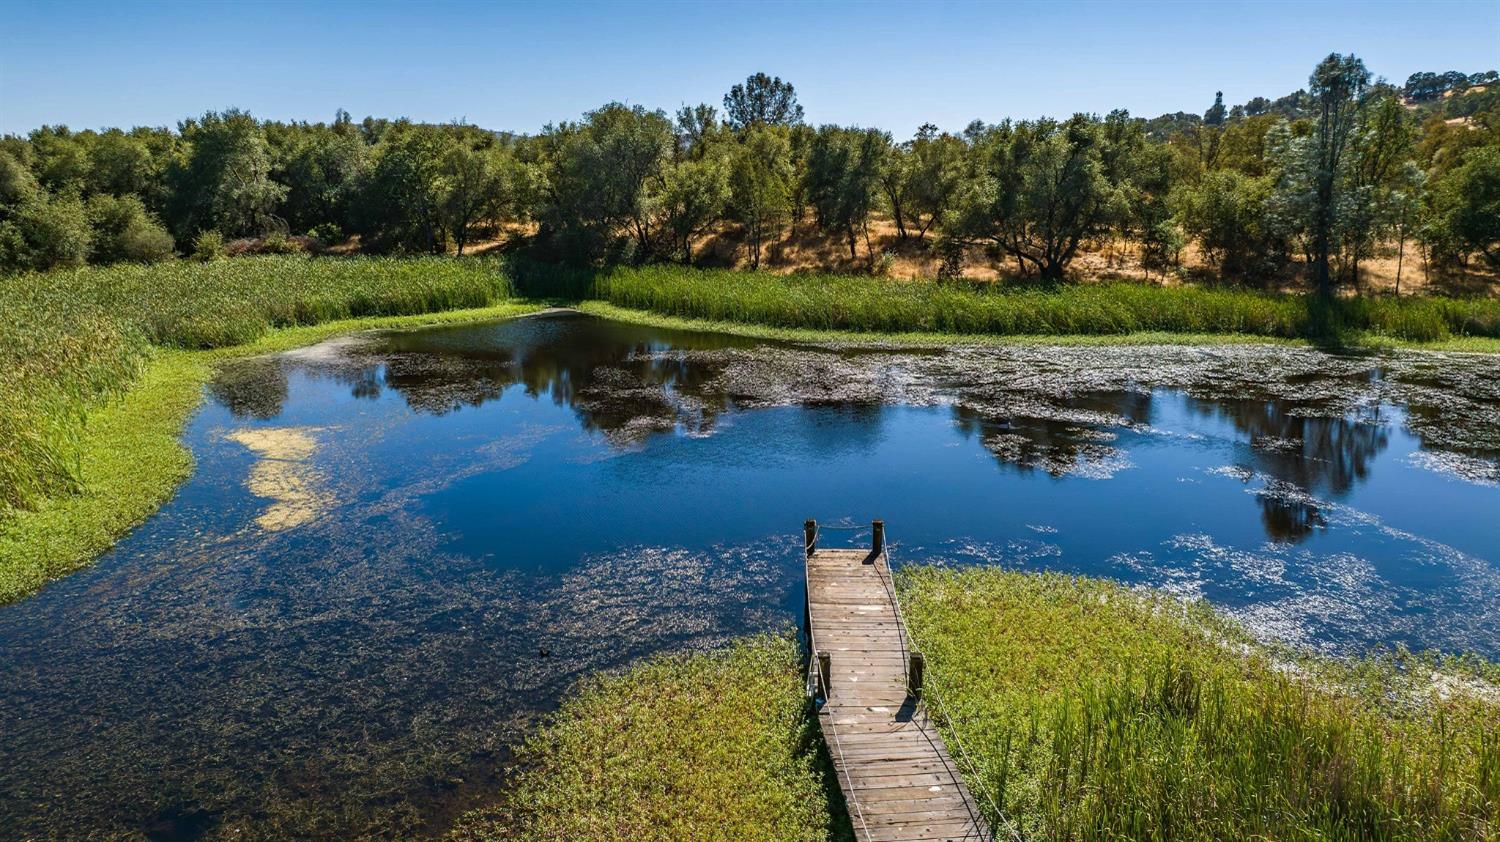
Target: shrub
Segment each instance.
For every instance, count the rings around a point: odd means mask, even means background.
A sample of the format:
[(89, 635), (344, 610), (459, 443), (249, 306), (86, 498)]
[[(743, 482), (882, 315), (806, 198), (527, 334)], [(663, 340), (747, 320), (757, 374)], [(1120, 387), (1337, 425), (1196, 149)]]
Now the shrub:
[(95, 263), (139, 262), (154, 262), (171, 256), (173, 252), (173, 241), (169, 233), (148, 213), (140, 199), (135, 196), (113, 197), (105, 194), (90, 198), (87, 208), (94, 231), (91, 258)]
[(203, 261), (215, 260), (226, 256), (225, 242), (222, 234), (215, 229), (208, 229), (199, 233), (195, 239), (193, 254), (194, 258)]

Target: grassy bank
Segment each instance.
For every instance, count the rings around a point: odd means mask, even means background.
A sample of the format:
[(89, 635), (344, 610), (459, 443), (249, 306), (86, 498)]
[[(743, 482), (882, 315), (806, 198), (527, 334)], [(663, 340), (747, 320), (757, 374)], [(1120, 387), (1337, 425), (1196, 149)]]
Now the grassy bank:
[[(1256, 644), (1210, 608), (1103, 580), (978, 569), (923, 567), (903, 571), (898, 581), (910, 630), (928, 658), (927, 701), (999, 839), (1081, 840), (1098, 839), (1494, 839), (1500, 828), (1500, 667), (1484, 662), (1440, 662), (1414, 656), (1348, 661), (1286, 656)], [(553, 726), (534, 737), (521, 753), (523, 769), (497, 806), (466, 815), (451, 840), (823, 839), (848, 833), (847, 819), (807, 743), (812, 726), (801, 693), (800, 659), (788, 639), (755, 638), (715, 655), (663, 656), (621, 674), (591, 678), (563, 705)]]
[(10, 321), (0, 336), (0, 603), (22, 596), (83, 564), (158, 507), (191, 469), (190, 459), (176, 439), (219, 355), (268, 352), (367, 327), (400, 327), (432, 322), (505, 317), (535, 307), (506, 303), (511, 287), (496, 261), (432, 259), (315, 260), (302, 257), (269, 257), (228, 261), (115, 267), (0, 278), (0, 309)]
[(553, 725), (532, 738), (520, 752), (521, 770), (499, 806), (466, 815), (451, 840), (673, 840), (820, 841), (830, 838), (830, 819), (798, 667), (797, 643), (787, 637), (760, 637), (747, 640), (723, 652), (657, 657), (622, 673), (588, 678), (563, 704)]
[[(1205, 608), (1186, 609), (1166, 596), (1139, 593), (1106, 581), (974, 569), (918, 568), (901, 576), (905, 615), (934, 675), (929, 701), (951, 722), (944, 735), (973, 760), (971, 785), (998, 822), (1031, 838), (1320, 839), (1494, 839), (1500, 828), (1500, 694), (1478, 681), (1478, 691), (1434, 689), (1434, 665), (1426, 660), (1278, 663)], [(1495, 668), (1475, 667), (1493, 680)]]
[[(860, 276), (794, 275), (652, 266), (609, 270), (592, 278), (590, 295), (613, 305), (667, 316), (786, 329), (863, 333), (990, 336), (1103, 336), (1137, 334), (1217, 334), (1354, 343), (1371, 339), (1418, 343), (1440, 342), (1467, 337), (1500, 338), (1500, 299), (1364, 298), (1326, 300), (1313, 296), (1267, 294), (1253, 291), (1115, 283), (1067, 286), (1045, 289), (893, 280)], [(575, 278), (558, 276), (558, 282), (570, 289), (580, 286)]]

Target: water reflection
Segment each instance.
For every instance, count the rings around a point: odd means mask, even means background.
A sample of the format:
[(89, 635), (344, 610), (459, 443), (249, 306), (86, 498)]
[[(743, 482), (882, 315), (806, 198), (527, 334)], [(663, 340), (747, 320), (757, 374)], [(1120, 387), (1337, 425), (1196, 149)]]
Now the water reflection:
[(1301, 492), (1296, 494), (1266, 492), (1258, 495), (1265, 532), (1275, 541), (1296, 542), (1328, 524), (1316, 501), (1320, 496), (1340, 500), (1367, 477), (1374, 460), (1389, 444), (1389, 432), (1380, 418), (1378, 406), (1340, 417), (1310, 415), (1307, 407), (1254, 399), (1207, 401), (1189, 398), (1188, 405), (1197, 414), (1226, 419), (1245, 436), (1248, 445), (1240, 466), (1253, 474), (1264, 474)]
[[(98, 564), (0, 612), (0, 838), (406, 838), (438, 835), (453, 814), (494, 796), (510, 748), (580, 674), (664, 649), (713, 646), (735, 635), (797, 622), (801, 519), (888, 519), (900, 562), (984, 563), (1119, 577), (1210, 598), (1268, 636), (1344, 652), (1392, 643), (1500, 653), (1500, 547), (1492, 523), (1500, 489), (1416, 460), (1448, 453), (1495, 466), (1500, 360), (1426, 354), (1352, 358), (1293, 348), (961, 348), (947, 351), (803, 346), (637, 328), (575, 316), (358, 337), (226, 367), (185, 435), (199, 470), (169, 505)], [(313, 507), (269, 518), (296, 486), (263, 463), (298, 470)]]

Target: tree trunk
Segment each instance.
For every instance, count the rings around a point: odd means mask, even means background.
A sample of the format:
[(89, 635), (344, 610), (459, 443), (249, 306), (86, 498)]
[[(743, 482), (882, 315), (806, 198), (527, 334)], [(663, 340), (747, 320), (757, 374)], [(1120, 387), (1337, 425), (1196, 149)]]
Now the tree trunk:
[(846, 226), (847, 239), (851, 261), (857, 260), (857, 245), (856, 232), (853, 225), (851, 224)]
[(1404, 258), (1404, 251), (1405, 233), (1403, 231), (1398, 240), (1398, 265), (1395, 280), (1395, 293), (1399, 298), (1400, 292), (1400, 286), (1402, 270)]

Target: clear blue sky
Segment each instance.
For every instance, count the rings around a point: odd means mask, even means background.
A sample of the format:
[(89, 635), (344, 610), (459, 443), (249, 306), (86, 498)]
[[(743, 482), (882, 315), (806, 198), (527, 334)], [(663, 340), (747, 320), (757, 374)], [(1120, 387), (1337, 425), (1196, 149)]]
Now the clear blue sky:
[(1375, 74), (1400, 82), (1413, 71), (1484, 70), (1500, 67), (1500, 0), (1476, 2), (1048, 3), (757, 3), (243, 2), (0, 2), (0, 132), (25, 132), (43, 123), (87, 127), (175, 124), (179, 118), (235, 105), (263, 118), (329, 120), (336, 110), (428, 121), (464, 120), (487, 128), (531, 132), (614, 99), (672, 110), (684, 103), (718, 102), (731, 84), (760, 69), (794, 82), (810, 121), (881, 126), (905, 137), (924, 121), (957, 130), (974, 118), (1030, 117), (1126, 107), (1137, 116), (1207, 108), (1217, 88), (1231, 105), (1257, 95), (1277, 96), (1304, 86), (1312, 65), (1330, 51), (1355, 52)]

